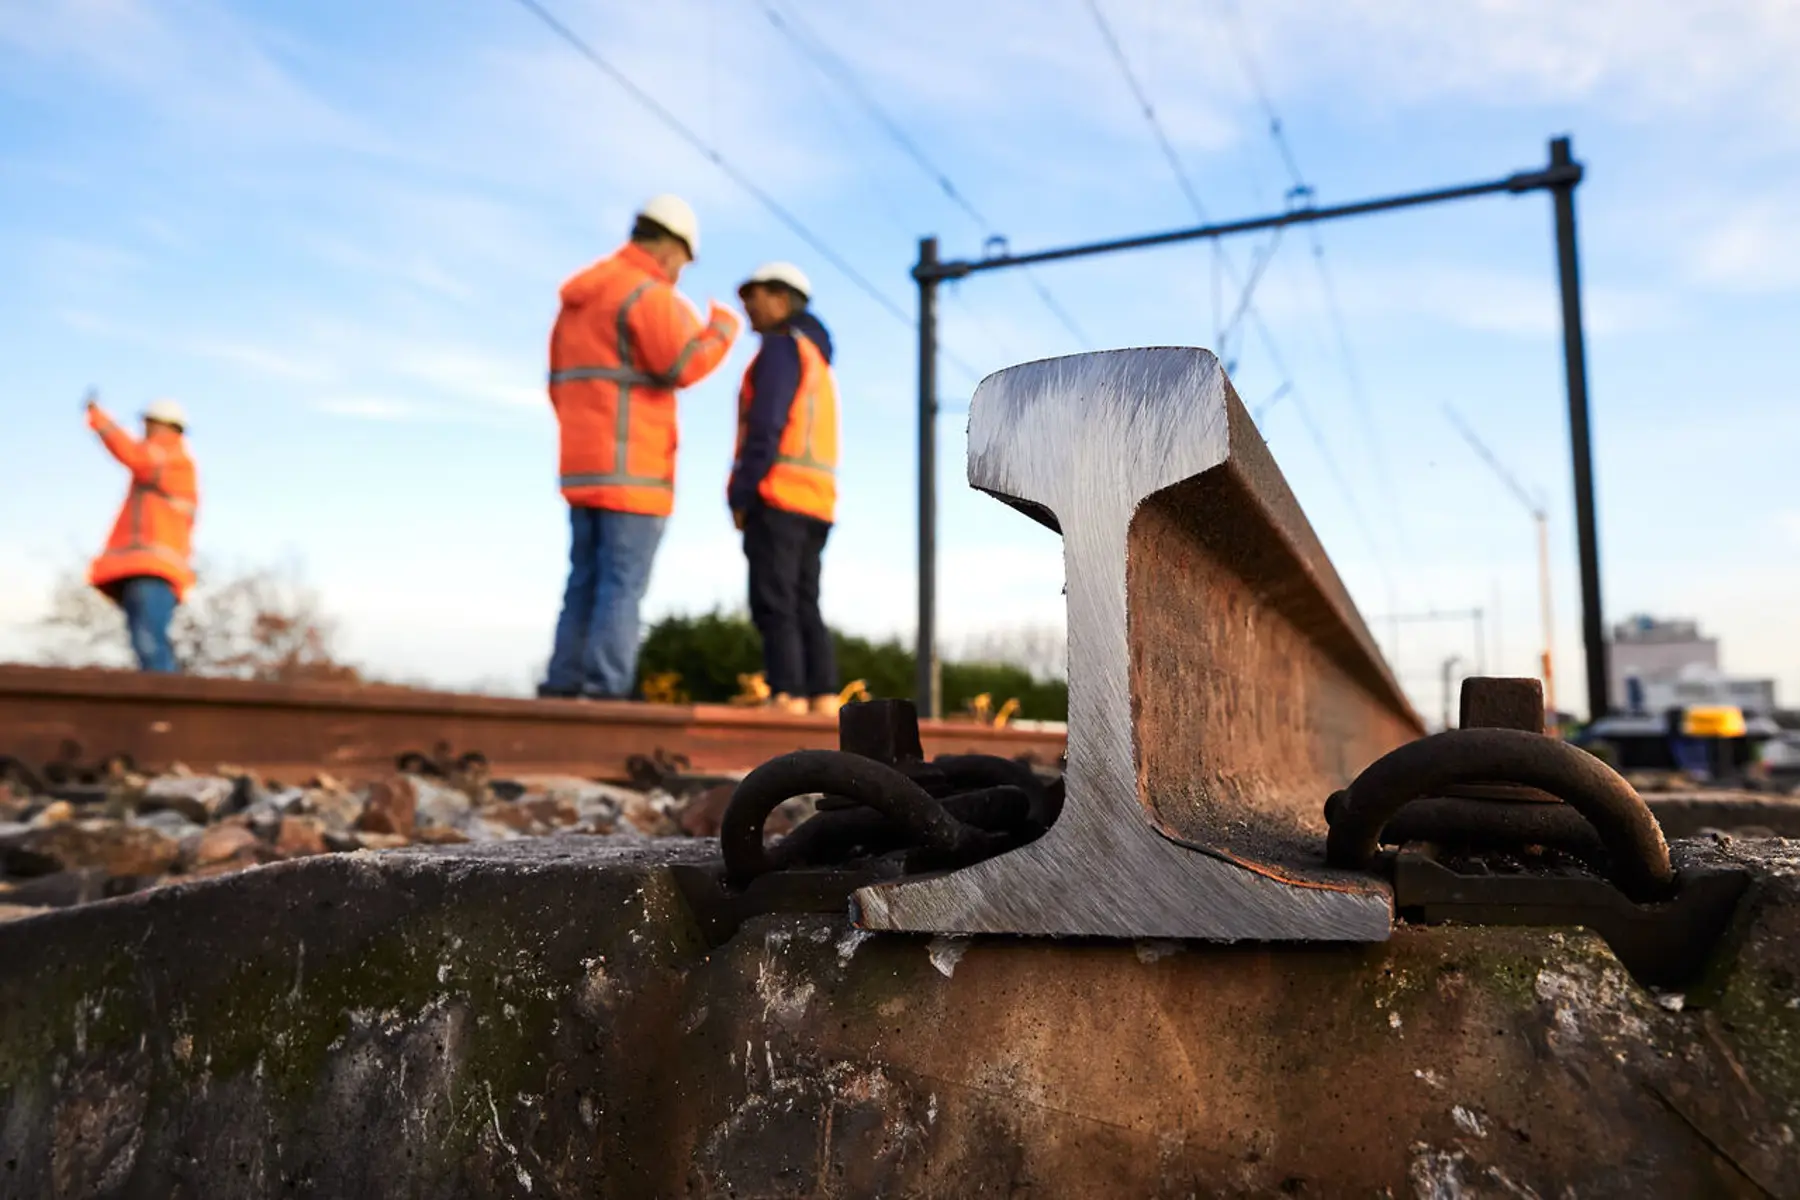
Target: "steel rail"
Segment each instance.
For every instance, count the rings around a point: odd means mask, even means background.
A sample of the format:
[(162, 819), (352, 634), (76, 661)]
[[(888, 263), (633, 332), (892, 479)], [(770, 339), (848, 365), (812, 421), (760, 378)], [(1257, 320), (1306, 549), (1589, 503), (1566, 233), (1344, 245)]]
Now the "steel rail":
[[(681, 755), (695, 771), (747, 769), (790, 750), (836, 748), (838, 722), (825, 716), (789, 716), (724, 705), (665, 705), (610, 701), (533, 700), (354, 685), (299, 685), (0, 664), (0, 751), (37, 764), (79, 755), (88, 761), (125, 753), (140, 769), (161, 770), (178, 761), (200, 771), (223, 763), (289, 782), (320, 771), (346, 776), (391, 770), (398, 754), (479, 751), (494, 771), (627, 779), (626, 760), (635, 755)], [(1025, 755), (1054, 764), (1066, 740), (1060, 724), (998, 728), (942, 719), (920, 723), (927, 753)]]
[(1332, 869), (1324, 860), (1323, 802), (1377, 758), (1424, 731), (1215, 356), (1201, 349), (1160, 348), (1087, 354), (1020, 365), (986, 378), (971, 403), (967, 481), (1062, 534), (1068, 611), (1070, 724), (1064, 808), (1043, 838), (959, 872), (867, 886), (856, 893), (857, 918), (867, 928), (919, 931), (1257, 940), (1382, 940), (1391, 928), (1390, 893), (1374, 875)]

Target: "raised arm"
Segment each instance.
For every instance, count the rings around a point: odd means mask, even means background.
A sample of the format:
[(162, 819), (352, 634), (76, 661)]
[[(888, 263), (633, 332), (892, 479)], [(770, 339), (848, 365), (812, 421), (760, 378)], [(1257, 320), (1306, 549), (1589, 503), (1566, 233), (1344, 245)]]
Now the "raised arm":
[(637, 368), (665, 379), (675, 388), (689, 387), (709, 375), (726, 357), (740, 329), (737, 314), (713, 301), (707, 322), (703, 325), (686, 302), (671, 287), (659, 286), (650, 288), (629, 313), (628, 320), (638, 357)]
[(107, 449), (119, 462), (128, 468), (137, 482), (154, 484), (161, 464), (159, 459), (146, 444), (134, 438), (116, 423), (96, 404), (90, 404), (87, 410), (89, 426), (96, 432)]

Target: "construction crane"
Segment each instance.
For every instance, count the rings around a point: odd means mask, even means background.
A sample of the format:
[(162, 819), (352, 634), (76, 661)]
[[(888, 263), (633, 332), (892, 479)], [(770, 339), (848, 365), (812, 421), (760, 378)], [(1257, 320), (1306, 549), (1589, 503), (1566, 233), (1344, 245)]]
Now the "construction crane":
[(1542, 500), (1534, 498), (1502, 464), (1454, 409), (1445, 405), (1446, 415), (1477, 454), (1530, 513), (1536, 528), (1542, 644), (1540, 660), (1547, 709), (1552, 713), (1557, 711), (1553, 663), (1553, 623), (1547, 514)]

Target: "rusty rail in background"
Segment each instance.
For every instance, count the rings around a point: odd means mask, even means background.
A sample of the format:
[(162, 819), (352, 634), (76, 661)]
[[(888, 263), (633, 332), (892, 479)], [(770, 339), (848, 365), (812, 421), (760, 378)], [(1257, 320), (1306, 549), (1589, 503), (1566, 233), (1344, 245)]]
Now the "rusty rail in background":
[[(831, 717), (791, 716), (721, 705), (681, 705), (521, 699), (354, 685), (296, 685), (0, 664), (0, 752), (38, 763), (63, 758), (71, 741), (89, 759), (124, 753), (141, 769), (164, 769), (176, 760), (200, 770), (225, 762), (261, 775), (287, 780), (322, 771), (344, 776), (391, 770), (398, 755), (446, 746), (455, 753), (480, 752), (493, 770), (624, 779), (633, 755), (682, 755), (695, 770), (741, 770), (787, 751), (836, 747), (838, 722)], [(995, 728), (943, 720), (921, 723), (926, 748), (934, 754), (985, 753), (1056, 763), (1065, 743), (1060, 724)]]

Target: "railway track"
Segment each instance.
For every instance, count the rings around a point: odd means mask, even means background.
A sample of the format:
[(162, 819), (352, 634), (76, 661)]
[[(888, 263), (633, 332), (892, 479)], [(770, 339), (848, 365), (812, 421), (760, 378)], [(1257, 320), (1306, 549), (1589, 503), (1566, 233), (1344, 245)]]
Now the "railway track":
[[(494, 771), (625, 779), (633, 756), (683, 760), (694, 770), (743, 770), (790, 750), (836, 748), (837, 724), (833, 717), (784, 715), (723, 705), (533, 700), (351, 685), (288, 685), (221, 679), (152, 676), (129, 672), (0, 665), (0, 752), (34, 764), (128, 755), (138, 769), (156, 771), (178, 761), (200, 769), (226, 762), (265, 777), (288, 780), (323, 771), (344, 777), (389, 771), (403, 753), (439, 758), (479, 753)], [(1055, 763), (1066, 747), (1063, 726), (1049, 723), (992, 728), (961, 720), (920, 722), (927, 755), (981, 753)]]

